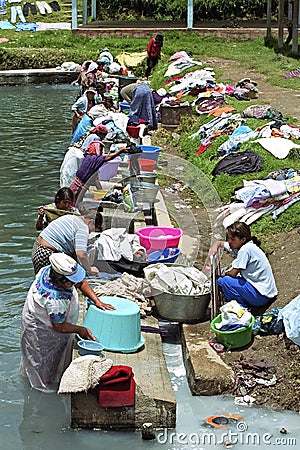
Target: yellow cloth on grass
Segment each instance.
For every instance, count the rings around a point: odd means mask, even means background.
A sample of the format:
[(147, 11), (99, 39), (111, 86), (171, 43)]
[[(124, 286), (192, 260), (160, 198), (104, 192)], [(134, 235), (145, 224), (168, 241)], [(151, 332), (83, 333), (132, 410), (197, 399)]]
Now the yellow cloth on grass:
[(125, 52), (120, 53), (116, 58), (120, 65), (122, 66), (131, 67), (135, 67), (143, 61), (147, 56), (147, 52), (145, 51), (143, 52), (135, 52), (131, 53)]

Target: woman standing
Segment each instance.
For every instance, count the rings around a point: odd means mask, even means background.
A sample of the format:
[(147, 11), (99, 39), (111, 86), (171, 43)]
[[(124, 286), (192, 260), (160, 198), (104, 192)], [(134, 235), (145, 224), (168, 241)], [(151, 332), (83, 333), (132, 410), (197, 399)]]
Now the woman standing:
[(256, 237), (251, 235), (250, 227), (246, 224), (238, 221), (234, 223), (227, 228), (227, 242), (221, 241), (217, 241), (210, 250), (210, 254), (216, 254), (219, 247), (223, 248), (237, 257), (232, 263), (230, 268), (224, 272), (218, 280), (218, 284), (227, 301), (236, 300), (238, 303), (247, 308), (264, 306), (275, 299), (278, 292), (270, 264), (265, 254), (259, 247), (260, 242)]
[(91, 331), (84, 326), (76, 325), (79, 313), (79, 303), (76, 288), (80, 289), (83, 294), (93, 301), (96, 307), (103, 309), (113, 310), (114, 306), (101, 302), (84, 278), (86, 274), (84, 269), (72, 258), (63, 253), (55, 253), (50, 256), (50, 264), (40, 270), (30, 288), (23, 309), (21, 331), (21, 373), (27, 377), (31, 386), (35, 389), (45, 392), (56, 392), (62, 375), (65, 370), (71, 362), (74, 334), (76, 333), (83, 339), (96, 340)]
[(158, 60), (161, 59), (161, 49), (163, 45), (163, 35), (162, 33), (158, 33), (155, 38), (150, 39), (150, 41), (149, 41), (146, 49), (147, 53), (147, 68), (145, 74), (146, 77), (148, 78), (151, 73), (151, 71), (155, 68), (158, 63)]

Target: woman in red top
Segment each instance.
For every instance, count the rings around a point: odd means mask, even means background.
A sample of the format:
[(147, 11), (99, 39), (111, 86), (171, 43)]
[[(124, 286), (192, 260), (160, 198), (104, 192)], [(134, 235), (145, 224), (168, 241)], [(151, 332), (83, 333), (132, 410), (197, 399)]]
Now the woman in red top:
[(150, 39), (148, 43), (146, 51), (147, 51), (147, 67), (145, 75), (148, 78), (152, 70), (157, 65), (158, 61), (161, 57), (161, 49), (163, 45), (163, 35), (160, 33), (158, 33), (155, 38)]

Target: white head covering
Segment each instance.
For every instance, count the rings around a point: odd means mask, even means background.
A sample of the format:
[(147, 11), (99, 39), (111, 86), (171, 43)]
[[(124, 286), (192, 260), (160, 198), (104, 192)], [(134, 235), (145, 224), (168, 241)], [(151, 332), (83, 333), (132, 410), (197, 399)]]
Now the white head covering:
[(69, 280), (75, 283), (81, 282), (85, 277), (86, 273), (82, 266), (79, 265), (73, 258), (69, 256), (64, 253), (53, 253), (49, 258), (51, 266), (56, 273), (63, 275)]
[(98, 68), (98, 64), (96, 62), (92, 61), (89, 66), (87, 72), (87, 73), (91, 72), (96, 69)]

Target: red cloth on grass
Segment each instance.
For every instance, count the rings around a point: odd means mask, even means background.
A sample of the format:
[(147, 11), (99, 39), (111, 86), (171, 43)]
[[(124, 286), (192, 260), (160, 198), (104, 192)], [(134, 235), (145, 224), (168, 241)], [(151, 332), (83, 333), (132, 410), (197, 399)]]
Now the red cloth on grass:
[(107, 408), (130, 406), (134, 406), (135, 402), (135, 384), (134, 375), (130, 366), (115, 365), (101, 377), (98, 387), (98, 403), (100, 407)]

